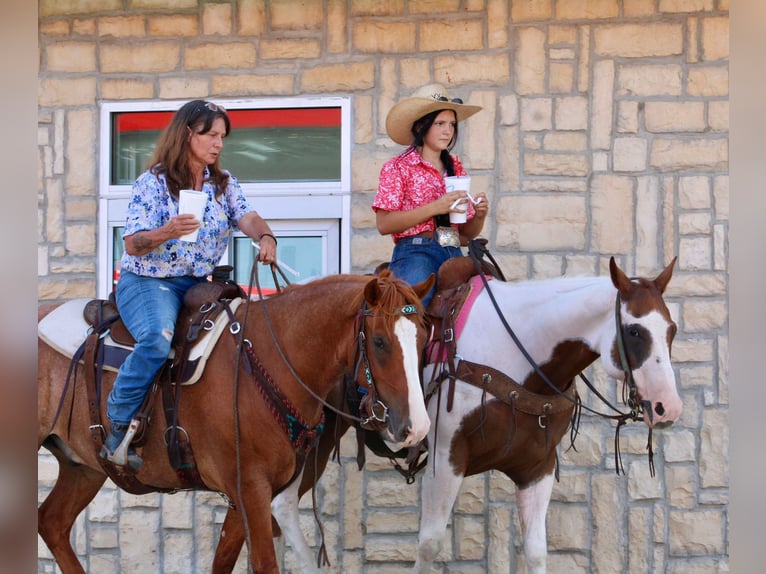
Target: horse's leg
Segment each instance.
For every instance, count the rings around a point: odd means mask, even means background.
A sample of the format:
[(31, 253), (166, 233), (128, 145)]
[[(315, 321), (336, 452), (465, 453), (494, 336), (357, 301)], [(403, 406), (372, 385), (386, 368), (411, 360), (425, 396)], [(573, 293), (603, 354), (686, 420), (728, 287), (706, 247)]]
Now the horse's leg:
[(546, 515), (553, 488), (553, 474), (548, 474), (536, 482), (524, 488), (517, 489), (516, 495), (519, 512), (524, 543), (524, 551), (527, 564), (527, 574), (544, 574), (546, 570), (547, 551), (546, 528)]
[(419, 535), (418, 554), (412, 573), (427, 574), (442, 548), (449, 518), (451, 512), (464, 477), (460, 475), (456, 475), (449, 464), (449, 452), (444, 452), (437, 453), (436, 468), (429, 464), (423, 477), (421, 487), (421, 514)]
[(52, 490), (38, 510), (38, 532), (51, 551), (63, 574), (84, 574), (85, 572), (71, 546), (70, 539), (72, 526), (77, 517), (96, 495), (106, 479), (105, 475), (84, 465), (71, 462), (54, 452), (59, 460), (59, 475)]
[(240, 514), (235, 510), (229, 509), (225, 517), (215, 554), (212, 567), (211, 574), (231, 574), (235, 566), (245, 540), (245, 534), (242, 520)]
[(300, 572), (310, 574), (318, 574), (322, 573), (315, 565), (316, 557), (307, 542), (300, 527), (299, 514), (299, 507), (301, 476), (288, 487), (277, 495), (271, 503), (271, 510), (278, 523), (287, 542), (297, 554), (300, 565)]

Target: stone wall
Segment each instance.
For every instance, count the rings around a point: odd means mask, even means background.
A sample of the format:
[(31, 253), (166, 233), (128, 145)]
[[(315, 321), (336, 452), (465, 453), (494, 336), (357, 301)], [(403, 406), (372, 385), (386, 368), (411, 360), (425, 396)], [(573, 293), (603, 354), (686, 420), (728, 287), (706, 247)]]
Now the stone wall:
[[(363, 273), (390, 256), (391, 239), (378, 236), (370, 208), (381, 163), (400, 150), (385, 136), (384, 121), (390, 106), (422, 84), (440, 82), (454, 95), (485, 108), (462, 127), (458, 153), (480, 189), (490, 196), (492, 216), (484, 229), (492, 251), (511, 280), (604, 273), (613, 254), (630, 274), (655, 275), (674, 255), (680, 258), (666, 298), (680, 330), (672, 351), (685, 412), (674, 428), (654, 435), (656, 478), (649, 477), (645, 426), (633, 424), (621, 431), (625, 477), (614, 474), (613, 425), (585, 416), (575, 452), (561, 449), (561, 481), (556, 485), (548, 517), (550, 572), (634, 572), (711, 573), (728, 571), (728, 110), (728, 0), (281, 0), (264, 4), (263, 0), (39, 0), (39, 299), (48, 301), (95, 294), (99, 100), (214, 98), (319, 94), (353, 94), (352, 221), (352, 267)], [(73, 537), (88, 573), (208, 571), (225, 507), (218, 496), (210, 493), (132, 496), (106, 486), (78, 520)], [(408, 487), (387, 461), (369, 456), (365, 473), (356, 472), (352, 437), (345, 437), (341, 467), (331, 463), (319, 486), (320, 509), (334, 572), (400, 573), (409, 571), (417, 543), (419, 482)], [(495, 472), (467, 479), (460, 494), (442, 557), (434, 573), (524, 572), (513, 484)], [(41, 500), (56, 475), (55, 459), (40, 451), (39, 488)], [(301, 507), (309, 539), (318, 540), (307, 496)], [(39, 572), (55, 572), (50, 552), (39, 542)], [(588, 373), (613, 398), (616, 388), (596, 369)], [(294, 555), (277, 543), (287, 571), (294, 571)]]

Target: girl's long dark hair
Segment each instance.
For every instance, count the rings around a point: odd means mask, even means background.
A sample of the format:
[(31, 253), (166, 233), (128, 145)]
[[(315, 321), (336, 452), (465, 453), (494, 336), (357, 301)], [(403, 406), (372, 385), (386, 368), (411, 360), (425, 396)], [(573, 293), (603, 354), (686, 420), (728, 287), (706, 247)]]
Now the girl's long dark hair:
[[(418, 147), (423, 146), (425, 135), (433, 124), (436, 118), (442, 110), (436, 110), (422, 117), (414, 122), (411, 129), (413, 137), (413, 146)], [(440, 158), (444, 166), (448, 176), (455, 176), (453, 159), (450, 153), (457, 141), (458, 135), (458, 127), (457, 118), (455, 114), (455, 128), (452, 140), (448, 144), (447, 148), (440, 152)]]
[[(209, 132), (214, 120), (219, 117), (223, 119), (225, 124), (225, 136), (230, 135), (230, 120), (224, 108), (213, 103), (202, 100), (192, 100), (181, 107), (174, 115), (170, 123), (162, 132), (156, 145), (149, 167), (152, 174), (165, 176), (170, 194), (178, 201), (180, 189), (193, 188), (194, 176), (189, 166), (189, 130), (202, 134)], [(208, 165), (209, 176), (207, 180), (213, 183), (216, 188), (216, 199), (225, 192), (230, 177), (220, 169), (218, 158), (215, 163)]]

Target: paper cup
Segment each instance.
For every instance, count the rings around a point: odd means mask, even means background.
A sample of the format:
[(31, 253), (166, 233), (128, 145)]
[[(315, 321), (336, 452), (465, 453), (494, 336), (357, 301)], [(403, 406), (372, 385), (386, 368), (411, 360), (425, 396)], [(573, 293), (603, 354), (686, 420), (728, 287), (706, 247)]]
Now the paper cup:
[[(203, 219), (203, 214), (208, 198), (207, 193), (194, 190), (182, 189), (179, 193), (179, 207), (178, 214), (192, 213), (201, 223)], [(193, 232), (180, 237), (181, 241), (196, 242), (198, 235), (199, 228)]]
[[(468, 199), (462, 198), (455, 201), (451, 206), (449, 214), (449, 219), (451, 224), (461, 224), (466, 223), (467, 219), (467, 215)], [(453, 211), (451, 210), (457, 208), (464, 210), (461, 212)]]
[(448, 176), (443, 178), (444, 179), (447, 192), (458, 191), (465, 191), (470, 193), (471, 176)]

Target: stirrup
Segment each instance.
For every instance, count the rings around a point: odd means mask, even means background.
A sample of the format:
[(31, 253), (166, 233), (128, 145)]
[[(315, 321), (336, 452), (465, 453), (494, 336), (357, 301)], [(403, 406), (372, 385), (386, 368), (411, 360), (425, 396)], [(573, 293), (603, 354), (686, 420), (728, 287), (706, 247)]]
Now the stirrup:
[(141, 468), (143, 462), (140, 456), (136, 453), (134, 449), (130, 448), (130, 444), (136, 433), (140, 424), (138, 420), (134, 418), (131, 421), (125, 435), (119, 445), (115, 448), (114, 452), (110, 452), (106, 445), (102, 446), (101, 456), (114, 464), (120, 466), (129, 466), (137, 471)]

